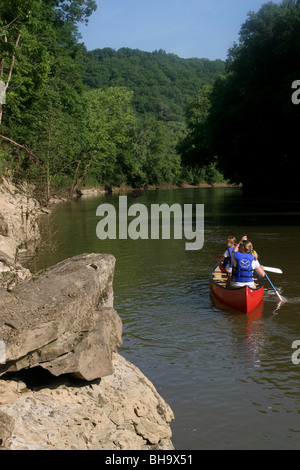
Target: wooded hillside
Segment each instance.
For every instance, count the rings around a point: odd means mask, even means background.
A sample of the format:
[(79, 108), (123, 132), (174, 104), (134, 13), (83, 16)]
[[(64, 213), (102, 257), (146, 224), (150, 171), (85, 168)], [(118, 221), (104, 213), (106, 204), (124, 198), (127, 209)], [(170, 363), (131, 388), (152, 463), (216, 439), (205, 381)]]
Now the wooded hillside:
[(151, 184), (175, 184), (192, 176), (184, 174), (176, 144), (186, 134), (185, 106), (204, 83), (211, 82), (224, 68), (223, 62), (194, 59), (186, 60), (159, 50), (153, 54), (125, 49), (118, 51), (107, 49), (88, 52), (82, 43), (78, 31), (78, 23), (87, 21), (97, 6), (93, 0), (0, 0), (0, 78), (4, 99), (0, 106), (0, 173), (12, 175), (16, 179), (33, 182), (40, 198), (47, 202), (53, 193), (63, 190), (73, 194), (82, 184), (115, 186), (123, 184), (135, 186)]
[(285, 0), (277, 4), (268, 1), (257, 13), (252, 12), (241, 27), (239, 41), (228, 53), (227, 63), (196, 58), (184, 59), (160, 50), (152, 53), (124, 48), (117, 51), (109, 48), (87, 51), (78, 34), (78, 23), (86, 21), (96, 8), (95, 0), (0, 0), (0, 173), (33, 182), (46, 202), (52, 193), (64, 188), (72, 194), (83, 184), (116, 186), (123, 184), (132, 185), (192, 183), (221, 181), (224, 177), (251, 190), (257, 186), (257, 170), (267, 194), (275, 184), (281, 184), (286, 191), (297, 187), (298, 135), (300, 123), (299, 99), (300, 79), (300, 0)]
[(123, 86), (134, 92), (132, 102), (136, 111), (142, 115), (149, 115), (165, 121), (185, 121), (186, 106), (189, 100), (193, 99), (203, 85), (212, 85), (218, 75), (225, 72), (225, 63), (220, 60), (213, 61), (198, 58), (184, 59), (174, 54), (169, 54), (162, 50), (152, 52), (152, 53), (125, 48), (116, 51), (109, 48), (86, 51), (83, 61), (84, 67), (82, 77), (85, 84), (92, 88), (105, 88), (113, 86)]

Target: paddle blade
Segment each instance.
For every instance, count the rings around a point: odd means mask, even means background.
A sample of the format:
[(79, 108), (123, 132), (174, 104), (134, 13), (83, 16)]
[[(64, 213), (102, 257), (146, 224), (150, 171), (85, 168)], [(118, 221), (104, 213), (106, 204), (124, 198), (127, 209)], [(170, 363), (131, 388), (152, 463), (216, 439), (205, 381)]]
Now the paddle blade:
[(278, 299), (280, 303), (281, 302), (287, 302), (287, 299), (282, 296), (277, 292), (279, 291), (275, 291)]
[(279, 273), (277, 274), (281, 274), (284, 272), (281, 269), (272, 267), (268, 267), (264, 266), (264, 270), (268, 272)]
[(265, 272), (265, 276), (268, 281), (276, 294), (277, 297), (280, 302), (286, 302), (287, 300), (279, 294), (277, 290), (266, 273)]

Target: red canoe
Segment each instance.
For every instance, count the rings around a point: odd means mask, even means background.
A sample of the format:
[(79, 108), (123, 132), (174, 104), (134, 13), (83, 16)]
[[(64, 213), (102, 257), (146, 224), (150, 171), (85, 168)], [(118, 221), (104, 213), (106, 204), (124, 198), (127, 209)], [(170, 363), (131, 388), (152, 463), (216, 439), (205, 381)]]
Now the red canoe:
[(247, 314), (254, 310), (263, 298), (263, 279), (258, 276), (255, 280), (256, 288), (254, 289), (247, 286), (236, 288), (226, 287), (228, 276), (226, 273), (222, 272), (218, 262), (211, 270), (209, 278), (211, 291), (220, 301), (234, 309)]

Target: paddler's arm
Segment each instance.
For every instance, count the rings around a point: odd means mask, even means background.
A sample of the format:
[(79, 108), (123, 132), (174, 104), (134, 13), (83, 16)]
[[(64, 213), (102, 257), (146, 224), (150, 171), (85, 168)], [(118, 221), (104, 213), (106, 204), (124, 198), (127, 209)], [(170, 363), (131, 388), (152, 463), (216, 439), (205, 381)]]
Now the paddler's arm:
[(262, 277), (266, 277), (265, 276), (264, 266), (260, 265), (254, 270)]

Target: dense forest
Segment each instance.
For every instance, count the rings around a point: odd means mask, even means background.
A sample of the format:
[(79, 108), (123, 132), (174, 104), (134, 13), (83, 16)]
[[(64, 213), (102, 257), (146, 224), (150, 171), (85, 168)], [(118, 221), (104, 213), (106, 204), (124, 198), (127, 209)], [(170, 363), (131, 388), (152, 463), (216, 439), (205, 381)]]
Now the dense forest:
[(282, 191), (296, 187), (300, 106), (295, 98), (300, 82), (300, 0), (284, 0), (281, 4), (265, 3), (257, 13), (251, 12), (241, 27), (239, 40), (229, 52), (226, 63), (204, 59), (183, 59), (161, 50), (150, 53), (124, 48), (117, 51), (109, 48), (87, 51), (78, 32), (78, 24), (87, 21), (96, 9), (95, 0), (0, 0), (0, 173), (33, 183), (40, 198), (47, 202), (53, 192), (66, 191), (72, 194), (83, 185), (117, 186), (123, 184), (134, 186), (208, 182), (227, 181), (243, 184), (244, 189), (269, 192), (279, 185)]
[(225, 63), (220, 60), (213, 61), (195, 58), (183, 59), (174, 54), (169, 54), (162, 50), (152, 52), (152, 53), (124, 48), (117, 51), (109, 48), (86, 51), (83, 58), (83, 82), (91, 88), (98, 88), (107, 89), (108, 87), (123, 86), (133, 91), (132, 103), (138, 115), (150, 115), (155, 118), (168, 122), (185, 122), (185, 112), (187, 103), (195, 96), (202, 86), (213, 84), (217, 76), (225, 72)]
[(5, 103), (1, 107), (0, 142), (0, 172), (34, 183), (37, 192), (46, 202), (54, 191), (65, 190), (72, 194), (83, 184), (115, 186), (123, 184), (135, 186), (154, 184), (176, 184), (186, 179), (193, 179), (198, 170), (185, 174), (176, 146), (178, 142), (186, 134), (185, 109), (187, 104), (204, 84), (212, 84), (214, 80), (224, 69), (224, 62), (195, 59), (186, 60), (162, 51), (147, 53), (125, 49), (118, 51), (110, 49), (87, 51), (78, 33), (78, 24), (87, 20), (96, 8), (94, 0), (0, 0), (1, 61), (0, 70), (0, 79), (5, 91)]
[(271, 2), (265, 3), (257, 13), (250, 12), (240, 30), (239, 41), (228, 53), (225, 75), (217, 79), (211, 91), (203, 88), (191, 106), (188, 121), (189, 132), (180, 145), (183, 162), (192, 166), (202, 165), (215, 157), (218, 169), (233, 183), (242, 183), (245, 192), (254, 193), (258, 196), (283, 197), (297, 194), (299, 148), (300, 110), (299, 102), (300, 72), (300, 0), (285, 0), (279, 4)]
[(136, 156), (136, 161), (139, 171), (127, 182), (133, 184), (147, 183), (154, 184), (179, 183), (183, 181), (194, 184), (202, 182), (212, 183), (218, 181), (223, 181), (223, 175), (217, 170), (214, 160), (204, 164), (191, 166), (182, 164), (178, 145), (187, 133), (187, 122), (186, 115), (188, 106), (195, 98), (201, 89), (213, 85), (217, 77), (223, 74), (225, 70), (225, 63), (220, 60), (211, 61), (197, 58), (183, 59), (174, 54), (169, 54), (162, 50), (156, 51), (152, 53), (124, 48), (116, 51), (110, 48), (85, 51), (82, 57), (82, 73), (83, 83), (91, 89), (101, 89), (106, 90), (110, 87), (124, 87), (133, 93), (131, 103), (138, 118), (137, 131), (135, 143), (135, 149), (140, 151)]

